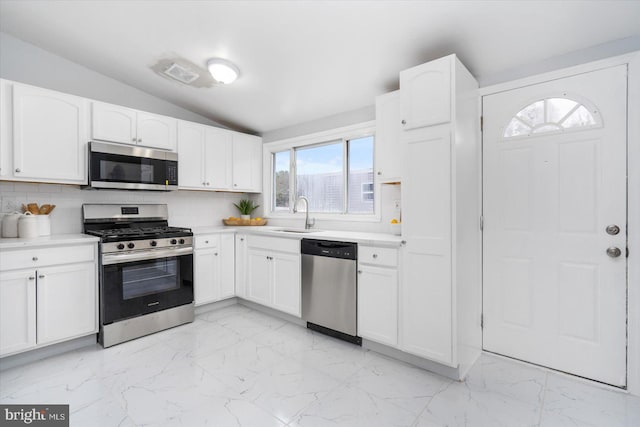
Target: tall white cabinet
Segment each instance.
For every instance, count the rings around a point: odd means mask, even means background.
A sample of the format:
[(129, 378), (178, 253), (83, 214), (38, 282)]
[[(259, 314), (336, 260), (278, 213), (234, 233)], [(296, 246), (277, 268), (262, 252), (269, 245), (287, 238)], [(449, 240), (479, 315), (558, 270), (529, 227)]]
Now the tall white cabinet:
[(454, 54), (407, 70), (400, 73), (400, 103), (402, 134), (406, 160), (402, 186), (403, 220), (403, 238), (406, 242), (403, 252), (403, 276), (400, 301), (399, 343), (403, 351), (459, 369), (461, 377), (481, 352), (481, 330), (480, 325), (481, 303), (480, 158), (479, 102), (477, 82)]

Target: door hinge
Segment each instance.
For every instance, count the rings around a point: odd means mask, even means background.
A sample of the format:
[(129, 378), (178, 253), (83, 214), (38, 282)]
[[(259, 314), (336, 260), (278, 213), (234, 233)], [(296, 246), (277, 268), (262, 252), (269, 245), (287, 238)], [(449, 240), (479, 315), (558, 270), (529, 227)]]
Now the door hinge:
[(480, 129), (482, 133), (483, 130), (483, 116), (481, 116), (480, 119)]
[(482, 330), (484, 327), (484, 318), (483, 314), (481, 314), (480, 319), (480, 324)]
[(480, 220), (480, 230), (482, 231), (484, 228), (484, 219), (483, 215), (481, 215)]

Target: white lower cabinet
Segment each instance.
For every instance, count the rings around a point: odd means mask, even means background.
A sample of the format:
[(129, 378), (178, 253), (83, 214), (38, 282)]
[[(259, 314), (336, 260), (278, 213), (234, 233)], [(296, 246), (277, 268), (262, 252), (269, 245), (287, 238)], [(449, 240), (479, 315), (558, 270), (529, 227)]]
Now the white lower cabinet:
[(98, 325), (97, 306), (97, 264), (96, 260), (97, 248), (96, 244), (86, 245), (30, 249), (26, 248), (2, 250), (3, 261), (0, 265), (0, 357), (62, 341), (96, 333)]
[(246, 236), (247, 247), (246, 252), (246, 293), (244, 298), (252, 301), (298, 317), (301, 317), (301, 273), (300, 241), (295, 239), (288, 239), (259, 236)]
[(397, 249), (360, 246), (359, 251), (358, 274), (358, 335), (366, 339), (394, 347), (398, 345), (398, 290)]
[(194, 262), (194, 290), (196, 306), (229, 298), (235, 296), (234, 247), (234, 235), (229, 233), (199, 235), (195, 237)]

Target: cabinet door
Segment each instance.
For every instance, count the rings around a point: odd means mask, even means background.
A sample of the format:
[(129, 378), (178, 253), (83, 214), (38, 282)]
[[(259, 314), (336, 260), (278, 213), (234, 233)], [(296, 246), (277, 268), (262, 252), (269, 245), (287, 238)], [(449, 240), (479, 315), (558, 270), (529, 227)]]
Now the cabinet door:
[(173, 118), (164, 116), (141, 112), (137, 112), (137, 141), (138, 145), (175, 151), (176, 147), (176, 138), (177, 120)]
[(12, 84), (8, 81), (0, 78), (0, 177), (11, 175), (12, 167), (11, 153), (12, 137), (12, 109), (11, 94)]
[(220, 234), (219, 260), (220, 266), (220, 300), (235, 296), (235, 236), (229, 233), (229, 234)]
[(88, 101), (82, 98), (23, 85), (15, 84), (13, 88), (13, 161), (14, 174), (16, 178), (53, 182), (87, 184), (86, 166), (87, 130), (87, 117)]
[(136, 133), (136, 111), (131, 109), (115, 105), (97, 102), (92, 102), (92, 139), (129, 144), (137, 144)]
[(206, 130), (205, 161), (206, 166), (205, 173), (207, 188), (215, 189), (228, 190), (232, 188), (232, 132), (222, 129), (218, 129), (210, 127)]
[(396, 182), (402, 180), (402, 173), (404, 158), (404, 147), (400, 139), (402, 130), (400, 114), (400, 95), (399, 91), (395, 91), (376, 97), (376, 125), (375, 148), (375, 160), (376, 180), (379, 182)]
[(258, 137), (234, 132), (233, 137), (233, 190), (253, 192), (262, 192), (262, 139)]
[(407, 173), (402, 185), (403, 219), (403, 237), (406, 241), (403, 260), (402, 311), (401, 334), (404, 351), (452, 366), (452, 301), (451, 248), (451, 162), (449, 128), (445, 126), (424, 129), (405, 133), (407, 160)]
[(38, 344), (40, 345), (90, 334), (97, 332), (96, 264), (92, 262), (65, 265), (39, 269), (37, 279), (37, 318)]
[(358, 336), (391, 346), (397, 346), (398, 308), (398, 275), (396, 269), (375, 267), (366, 265), (360, 265), (358, 272)]
[(194, 297), (196, 306), (216, 301), (220, 298), (220, 265), (219, 248), (215, 247), (211, 247), (204, 249), (197, 249), (194, 253)]
[(248, 269), (246, 288), (246, 298), (256, 302), (267, 306), (271, 306), (271, 286), (272, 281), (271, 258), (270, 252), (248, 248), (247, 251), (247, 271)]
[(204, 151), (206, 127), (201, 125), (184, 122), (180, 122), (178, 128), (178, 154), (179, 158), (178, 167), (178, 180), (179, 188), (190, 189), (206, 189), (204, 171), (205, 164)]
[(404, 131), (442, 123), (451, 122), (452, 69), (455, 57), (451, 55), (446, 57), (402, 71), (400, 75), (401, 117)]
[(35, 347), (36, 343), (36, 272), (32, 270), (19, 270), (0, 273), (0, 355), (4, 355)]
[(247, 256), (248, 258), (247, 249), (247, 237), (243, 234), (237, 234), (235, 237), (235, 294), (239, 297), (245, 297), (247, 292), (246, 286), (247, 280), (247, 263), (248, 265)]
[(300, 271), (301, 259), (299, 254), (276, 254), (272, 256), (273, 280), (273, 308), (280, 310), (299, 317), (301, 316), (301, 275)]

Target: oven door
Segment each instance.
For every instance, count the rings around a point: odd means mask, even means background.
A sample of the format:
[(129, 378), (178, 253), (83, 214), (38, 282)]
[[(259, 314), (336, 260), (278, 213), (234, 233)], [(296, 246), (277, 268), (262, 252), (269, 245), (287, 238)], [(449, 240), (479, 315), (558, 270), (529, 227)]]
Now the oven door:
[(194, 297), (193, 280), (193, 253), (189, 249), (190, 253), (186, 254), (149, 259), (144, 259), (103, 264), (102, 270), (101, 293), (101, 304), (102, 324), (104, 325), (117, 321), (191, 303)]
[(177, 188), (177, 155), (172, 153), (136, 147), (118, 146), (103, 143), (91, 142), (90, 149), (89, 174), (89, 183), (92, 188), (112, 188), (150, 190), (171, 190)]

